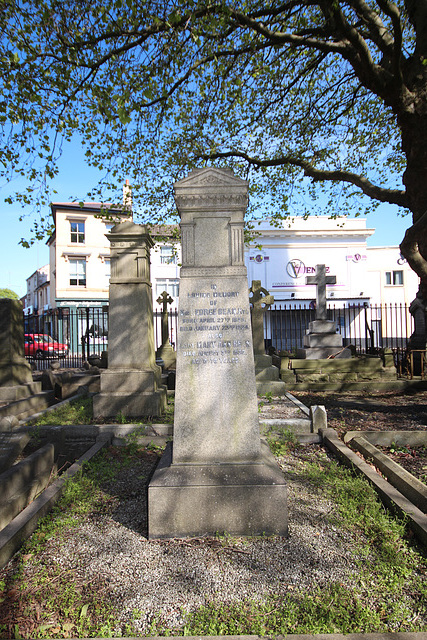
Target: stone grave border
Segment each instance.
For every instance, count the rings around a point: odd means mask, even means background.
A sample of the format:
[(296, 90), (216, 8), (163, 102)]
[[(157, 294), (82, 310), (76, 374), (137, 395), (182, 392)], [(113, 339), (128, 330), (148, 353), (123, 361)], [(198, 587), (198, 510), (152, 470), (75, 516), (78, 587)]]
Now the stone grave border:
[[(409, 432), (348, 432), (344, 442), (340, 440), (335, 430), (331, 428), (320, 429), (323, 444), (329, 448), (341, 462), (357, 473), (364, 476), (371, 484), (385, 506), (391, 511), (406, 519), (410, 527), (420, 543), (427, 547), (427, 515), (413, 503), (414, 498), (418, 504), (423, 505), (426, 495), (426, 489), (424, 485), (399, 465), (389, 459), (369, 442), (366, 435), (370, 433), (381, 433), (382, 443), (386, 443), (389, 435), (389, 443), (393, 442), (393, 434)], [(346, 445), (354, 441), (358, 450), (366, 452), (366, 458), (373, 463), (371, 465)], [(427, 432), (413, 432), (419, 434), (423, 433), (427, 440)], [(385, 478), (377, 472), (376, 467), (384, 474)]]
[[(400, 466), (375, 448), (375, 444), (387, 446), (393, 442), (410, 446), (427, 444), (427, 431), (361, 432), (357, 431), (347, 432), (343, 441), (339, 439), (335, 430), (324, 426), (314, 430), (312, 422), (311, 432), (307, 432), (307, 425), (303, 429), (304, 433), (298, 433), (297, 419), (284, 420), (260, 420), (261, 429), (269, 428), (274, 434), (274, 427), (285, 427), (295, 430), (297, 439), (303, 444), (314, 443), (322, 443), (331, 450), (341, 462), (356, 472), (366, 477), (376, 490), (386, 507), (402, 516), (406, 517), (419, 542), (427, 546), (427, 516), (413, 503), (420, 499), (423, 506), (427, 493), (425, 486)], [(37, 526), (38, 520), (50, 510), (61, 495), (66, 480), (73, 477), (81, 468), (84, 462), (88, 461), (105, 446), (111, 444), (117, 446), (125, 445), (128, 435), (140, 430), (138, 442), (143, 445), (164, 445), (173, 438), (173, 426), (169, 424), (154, 423), (150, 426), (137, 424), (71, 425), (36, 427), (42, 437), (48, 433), (57, 435), (72, 435), (77, 438), (90, 438), (94, 443), (66, 472), (44, 491), (0, 532), (0, 568), (4, 567), (27, 537), (33, 533)], [(367, 451), (366, 455), (388, 480), (383, 477), (347, 445), (356, 442), (356, 446)], [(308, 408), (287, 391), (286, 396), (297, 405), (306, 417), (299, 420), (308, 424), (313, 407)], [(353, 635), (362, 638), (369, 638), (367, 634), (350, 634), (345, 636), (346, 640), (351, 640)], [(52, 410), (62, 404), (69, 402), (74, 398), (70, 398), (42, 412)], [(382, 636), (392, 638), (391, 634), (371, 634), (373, 639)], [(326, 636), (331, 640), (342, 637), (338, 634)], [(405, 496), (405, 486), (410, 486), (410, 493)], [(418, 634), (405, 634), (405, 640), (413, 636)], [(321, 635), (316, 635), (316, 640), (321, 640)], [(427, 640), (427, 632), (422, 639)], [(286, 636), (302, 638), (306, 636)], [(24, 432), (31, 431), (31, 427)], [(416, 637), (420, 640), (420, 634)]]

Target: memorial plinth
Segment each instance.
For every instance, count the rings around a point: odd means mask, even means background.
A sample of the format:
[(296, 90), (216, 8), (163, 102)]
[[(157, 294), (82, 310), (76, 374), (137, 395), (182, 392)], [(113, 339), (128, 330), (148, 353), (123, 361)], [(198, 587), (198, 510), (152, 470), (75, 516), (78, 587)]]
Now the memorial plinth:
[(111, 273), (109, 295), (108, 369), (101, 372), (100, 391), (93, 399), (94, 417), (114, 417), (120, 413), (127, 417), (161, 415), (166, 406), (166, 389), (161, 383), (161, 368), (156, 364), (155, 359), (152, 294), (150, 275), (150, 249), (153, 243), (145, 227), (128, 221), (115, 226), (108, 236), (111, 247)]
[(283, 475), (266, 445), (260, 441), (254, 362), (246, 272), (243, 245), (243, 219), (247, 204), (248, 184), (228, 171), (209, 168), (194, 171), (186, 178), (175, 184), (175, 198), (181, 218), (182, 258), (177, 345), (177, 365), (175, 403), (174, 440), (165, 453), (149, 485), (148, 496), (150, 538), (200, 535), (222, 532), (238, 535), (274, 534), (287, 535), (286, 487)]

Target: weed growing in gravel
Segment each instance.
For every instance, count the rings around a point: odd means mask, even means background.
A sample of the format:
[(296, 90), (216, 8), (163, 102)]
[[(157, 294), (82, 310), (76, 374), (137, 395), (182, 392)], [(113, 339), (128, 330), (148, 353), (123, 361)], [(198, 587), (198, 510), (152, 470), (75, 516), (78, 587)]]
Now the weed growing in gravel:
[(294, 450), (299, 446), (295, 433), (290, 429), (279, 427), (270, 430), (267, 434), (267, 441), (273, 454), (279, 457), (285, 455)]
[(209, 602), (195, 611), (183, 611), (184, 627), (172, 629), (161, 615), (151, 623), (150, 635), (276, 635), (300, 633), (351, 633), (362, 632), (426, 631), (427, 604), (426, 557), (408, 541), (404, 523), (396, 520), (387, 513), (371, 487), (364, 479), (353, 476), (351, 472), (332, 461), (323, 453), (314, 454), (315, 462), (305, 460), (298, 471), (302, 481), (308, 481), (326, 495), (334, 505), (327, 517), (331, 526), (336, 525), (351, 532), (349, 543), (354, 546), (354, 561), (360, 568), (354, 575), (355, 584), (353, 588), (333, 581), (305, 591), (298, 589), (287, 591), (285, 587), (276, 594), (259, 603), (249, 599), (235, 603)]

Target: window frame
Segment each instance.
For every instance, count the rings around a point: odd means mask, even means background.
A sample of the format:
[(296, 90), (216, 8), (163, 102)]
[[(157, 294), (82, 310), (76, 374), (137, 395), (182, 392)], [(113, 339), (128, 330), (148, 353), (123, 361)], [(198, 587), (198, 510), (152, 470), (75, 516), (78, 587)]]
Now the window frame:
[[(69, 263), (69, 287), (87, 288), (87, 273), (86, 266), (87, 262), (86, 258), (82, 257), (70, 257), (68, 261)], [(78, 269), (74, 272), (76, 276), (75, 278), (72, 278), (73, 272), (72, 274), (71, 266), (78, 263), (83, 264), (84, 268), (83, 270), (84, 276), (84, 283), (79, 280), (83, 280), (83, 279), (79, 277)], [(76, 280), (75, 284), (71, 281), (75, 279)]]
[[(80, 245), (85, 244), (85, 220), (69, 220), (70, 226), (70, 243), (76, 245)], [(77, 225), (76, 230), (73, 230), (73, 225)], [(83, 227), (82, 231), (78, 228), (82, 226)], [(75, 234), (75, 239), (72, 238)]]

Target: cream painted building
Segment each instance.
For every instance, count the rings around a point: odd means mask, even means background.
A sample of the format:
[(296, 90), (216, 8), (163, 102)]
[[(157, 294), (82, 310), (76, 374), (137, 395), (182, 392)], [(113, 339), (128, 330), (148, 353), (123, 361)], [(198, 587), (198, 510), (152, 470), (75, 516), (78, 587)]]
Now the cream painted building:
[(400, 304), (409, 306), (414, 299), (418, 290), (419, 284), (419, 278), (401, 255), (399, 247), (368, 247), (367, 251), (368, 261), (367, 273), (371, 298), (371, 302), (377, 304)]
[(51, 307), (75, 309), (85, 307), (100, 307), (108, 303), (110, 270), (110, 246), (106, 236), (116, 222), (128, 217), (117, 210), (110, 210), (109, 215), (113, 220), (102, 217), (102, 205), (98, 203), (84, 203), (83, 208), (77, 203), (52, 203), (51, 207), (56, 230), (48, 242), (50, 254), (50, 271)]

